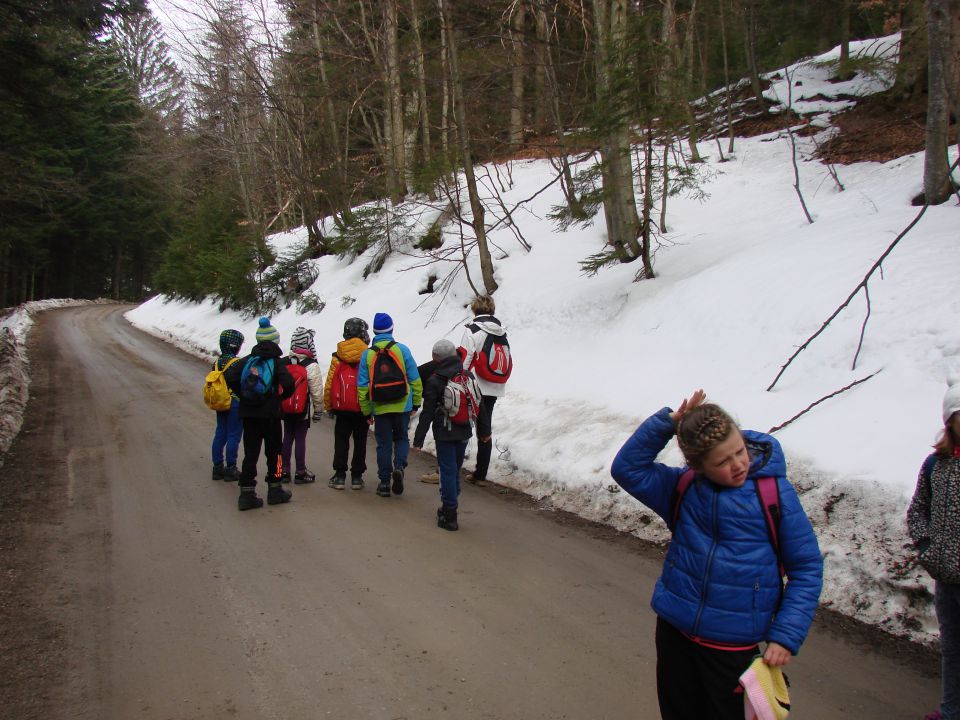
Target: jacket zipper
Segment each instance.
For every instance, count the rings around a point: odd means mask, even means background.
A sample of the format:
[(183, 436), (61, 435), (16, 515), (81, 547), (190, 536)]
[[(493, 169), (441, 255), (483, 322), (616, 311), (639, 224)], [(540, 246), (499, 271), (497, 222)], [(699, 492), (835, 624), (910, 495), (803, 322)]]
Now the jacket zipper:
[(701, 597), (694, 625), (692, 634), (698, 635), (701, 618), (706, 602), (706, 594), (713, 561), (717, 545), (718, 527), (717, 513), (718, 493), (713, 492), (711, 507), (713, 534), (711, 540), (711, 545), (704, 574), (701, 581)]

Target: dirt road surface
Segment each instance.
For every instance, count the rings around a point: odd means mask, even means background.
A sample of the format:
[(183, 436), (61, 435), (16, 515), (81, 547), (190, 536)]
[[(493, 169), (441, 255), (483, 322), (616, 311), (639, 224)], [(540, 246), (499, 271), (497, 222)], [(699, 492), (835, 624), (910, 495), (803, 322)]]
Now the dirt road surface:
[[(387, 499), (375, 497), (372, 435), (365, 491), (333, 491), (323, 482), (295, 487), (291, 504), (238, 513), (236, 485), (210, 480), (209, 446), (214, 418), (199, 399), (205, 364), (129, 326), (117, 305), (45, 311), (30, 337), (31, 397), (23, 427), (0, 475), (0, 717), (104, 720), (255, 719), (620, 719), (657, 718), (651, 589), (661, 562), (660, 551), (612, 531), (549, 510), (504, 489), (464, 487), (460, 533), (436, 528), (437, 487), (415, 481), (430, 466), (426, 457), (413, 457), (405, 494)], [(913, 720), (936, 706), (939, 684), (932, 654), (829, 619), (819, 621), (790, 672), (795, 718), (873, 718)], [(330, 465), (333, 423), (325, 419), (310, 431), (308, 463), (325, 482)]]

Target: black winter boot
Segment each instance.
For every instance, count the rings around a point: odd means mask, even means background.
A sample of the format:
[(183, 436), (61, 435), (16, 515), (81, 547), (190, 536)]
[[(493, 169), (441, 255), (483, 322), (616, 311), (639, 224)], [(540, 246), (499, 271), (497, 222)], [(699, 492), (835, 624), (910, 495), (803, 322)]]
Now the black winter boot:
[(451, 531), (458, 531), (457, 506), (447, 506), (445, 505), (437, 509), (437, 523), (440, 528)]
[(233, 482), (238, 480), (239, 474), (239, 468), (235, 465), (230, 465), (225, 467), (223, 475), (223, 480), (226, 482)]
[(290, 501), (292, 497), (292, 493), (288, 490), (284, 489), (279, 482), (272, 482), (268, 484), (267, 504), (271, 505), (282, 504)]
[(223, 480), (225, 472), (224, 466), (221, 462), (221, 464), (214, 464), (212, 468), (212, 480)]
[(248, 487), (241, 487), (240, 495), (238, 501), (238, 509), (242, 511), (259, 508), (263, 506), (263, 501), (258, 495), (257, 497), (254, 486)]
[(392, 471), (392, 491), (394, 495), (402, 495), (404, 490), (404, 486), (403, 482), (404, 478), (404, 470), (400, 468), (397, 468)]

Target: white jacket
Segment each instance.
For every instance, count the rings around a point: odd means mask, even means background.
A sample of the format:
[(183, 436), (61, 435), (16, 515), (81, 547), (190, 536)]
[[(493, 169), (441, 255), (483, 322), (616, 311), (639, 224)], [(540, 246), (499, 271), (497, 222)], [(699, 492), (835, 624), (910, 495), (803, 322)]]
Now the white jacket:
[[(475, 363), (488, 334), (499, 336), (506, 336), (506, 331), (495, 317), (491, 315), (480, 315), (467, 325), (460, 344), (466, 351), (466, 356), (463, 363), (464, 367), (468, 369)], [(500, 384), (487, 381), (477, 375), (477, 381), (483, 396), (502, 397), (506, 394), (506, 383)], [(471, 325), (475, 325), (479, 328), (475, 331), (471, 330)]]

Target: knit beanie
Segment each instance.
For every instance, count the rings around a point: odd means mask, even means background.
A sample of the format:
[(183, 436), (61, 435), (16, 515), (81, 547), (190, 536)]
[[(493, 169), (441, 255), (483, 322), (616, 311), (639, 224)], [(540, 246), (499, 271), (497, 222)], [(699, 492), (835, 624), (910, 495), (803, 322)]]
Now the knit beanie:
[(786, 679), (779, 667), (766, 665), (761, 657), (757, 656), (747, 670), (740, 676), (739, 681), (744, 691), (744, 702), (745, 718), (752, 720), (785, 720), (790, 712), (790, 702)]
[(291, 353), (302, 351), (306, 351), (312, 356), (316, 355), (314, 340), (315, 331), (301, 326), (294, 330), (291, 341)]
[(258, 343), (267, 341), (278, 342), (280, 338), (279, 333), (276, 328), (271, 325), (269, 318), (264, 316), (259, 319), (259, 327), (256, 332), (256, 339)]
[(943, 403), (942, 408), (944, 425), (948, 424), (950, 419), (954, 413), (960, 412), (960, 367), (953, 367), (948, 371), (947, 378), (948, 389), (943, 399)]
[(386, 313), (376, 313), (373, 324), (373, 332), (377, 334), (391, 333), (393, 329), (393, 319)]
[(363, 339), (365, 343), (369, 343), (368, 326), (367, 322), (360, 318), (354, 317), (345, 321), (343, 329), (343, 336), (344, 340), (355, 338)]
[(226, 329), (220, 335), (219, 344), (222, 355), (237, 355), (244, 341), (244, 335), (235, 329)]
[(457, 355), (456, 347), (454, 345), (449, 339), (441, 339), (434, 344), (432, 351), (433, 359), (439, 361)]

